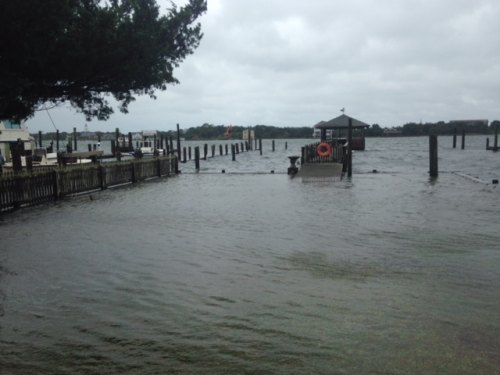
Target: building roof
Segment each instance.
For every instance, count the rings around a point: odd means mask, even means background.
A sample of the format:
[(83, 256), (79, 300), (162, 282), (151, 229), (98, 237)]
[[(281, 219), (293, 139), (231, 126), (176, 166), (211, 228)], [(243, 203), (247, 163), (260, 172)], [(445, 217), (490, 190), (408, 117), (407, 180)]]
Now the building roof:
[(347, 129), (349, 126), (349, 119), (352, 119), (352, 128), (367, 128), (371, 126), (359, 120), (353, 118), (342, 113), (342, 115), (328, 121), (321, 121), (314, 126), (314, 128), (321, 129)]

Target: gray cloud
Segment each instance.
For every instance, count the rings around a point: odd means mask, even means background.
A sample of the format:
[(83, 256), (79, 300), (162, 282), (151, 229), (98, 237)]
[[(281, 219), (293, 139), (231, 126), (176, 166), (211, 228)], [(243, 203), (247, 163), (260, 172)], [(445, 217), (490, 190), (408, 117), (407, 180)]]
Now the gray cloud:
[[(110, 121), (90, 123), (90, 128), (106, 130), (173, 129), (178, 122), (184, 127), (197, 126), (203, 123), (252, 125), (307, 126), (337, 116), (340, 108), (345, 107), (347, 113), (366, 122), (389, 126), (400, 125), (410, 121), (433, 121), (472, 118), (499, 119), (500, 51), (498, 47), (500, 31), (500, 3), (495, 0), (409, 0), (405, 1), (387, 0), (372, 1), (366, 0), (312, 0), (308, 2), (292, 0), (209, 0), (209, 10), (201, 20), (205, 36), (198, 50), (183, 63), (177, 72), (180, 84), (158, 95), (158, 101), (140, 98), (130, 106), (130, 115), (115, 114)], [(83, 126), (84, 118), (62, 109), (50, 111), (62, 131)], [(41, 113), (28, 123), (31, 129), (50, 129), (46, 114)]]

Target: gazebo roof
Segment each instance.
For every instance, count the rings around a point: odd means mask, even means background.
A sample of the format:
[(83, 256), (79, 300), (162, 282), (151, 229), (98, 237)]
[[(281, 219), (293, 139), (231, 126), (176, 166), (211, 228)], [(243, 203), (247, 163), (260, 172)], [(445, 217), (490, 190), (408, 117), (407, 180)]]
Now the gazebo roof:
[(367, 128), (371, 126), (359, 120), (353, 118), (344, 114), (340, 116), (335, 118), (328, 121), (321, 121), (314, 126), (315, 129), (347, 129), (349, 126), (349, 119), (352, 119), (352, 128)]

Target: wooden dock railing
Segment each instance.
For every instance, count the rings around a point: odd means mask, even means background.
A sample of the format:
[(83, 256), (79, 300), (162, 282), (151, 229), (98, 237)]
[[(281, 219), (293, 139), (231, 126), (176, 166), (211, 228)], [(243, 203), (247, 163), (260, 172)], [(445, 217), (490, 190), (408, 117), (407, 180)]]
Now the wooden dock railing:
[(107, 163), (74, 166), (70, 167), (46, 166), (34, 169), (33, 173), (22, 173), (15, 175), (0, 175), (0, 212), (59, 199), (63, 197), (91, 191), (101, 190), (118, 185), (137, 182), (151, 178), (172, 175), (176, 170), (177, 158), (169, 156), (156, 158)]
[(346, 145), (334, 139), (333, 141), (328, 141), (323, 143), (328, 143), (332, 148), (331, 154), (327, 157), (320, 157), (317, 152), (317, 147), (321, 142), (317, 142), (303, 147), (302, 150), (301, 163), (314, 163), (337, 162), (342, 163), (345, 158)]

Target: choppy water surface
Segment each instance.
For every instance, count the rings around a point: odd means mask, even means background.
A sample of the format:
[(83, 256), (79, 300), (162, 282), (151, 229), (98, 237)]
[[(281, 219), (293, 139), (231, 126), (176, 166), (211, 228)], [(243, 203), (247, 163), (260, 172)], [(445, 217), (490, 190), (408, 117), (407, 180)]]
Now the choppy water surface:
[(0, 373), (231, 373), (378, 374), (494, 374), (500, 372), (500, 191), (495, 185), (476, 183), (450, 172), (457, 171), (488, 181), (499, 176), (500, 155), (484, 151), (484, 137), (469, 137), (467, 150), (451, 150), (451, 138), (440, 138), (440, 169), (445, 170), (434, 183), (428, 180), (427, 139), (368, 139), (367, 152), (355, 154), (353, 180), (306, 182), (279, 174), (234, 174), (230, 172), (283, 172), (287, 166), (286, 156), (296, 154), (303, 142), (289, 140), (287, 152), (278, 140), (275, 153), (270, 153), (270, 142), (262, 157), (258, 152), (239, 154), (235, 163), (229, 157), (202, 160), (202, 173), (195, 174), (191, 163), (182, 166), (182, 176), (77, 197), (0, 217)]

